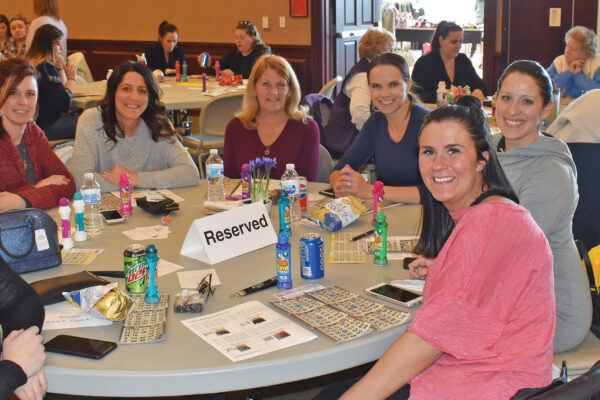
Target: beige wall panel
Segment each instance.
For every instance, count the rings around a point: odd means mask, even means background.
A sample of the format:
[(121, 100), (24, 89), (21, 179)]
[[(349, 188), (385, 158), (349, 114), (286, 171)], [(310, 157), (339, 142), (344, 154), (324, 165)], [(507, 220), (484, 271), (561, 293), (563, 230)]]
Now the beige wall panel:
[[(310, 18), (290, 18), (289, 13), (289, 0), (232, 0), (225, 2), (219, 1), (197, 0), (60, 0), (63, 19), (69, 31), (69, 38), (76, 39), (127, 40), (153, 40), (157, 35), (157, 27), (164, 18), (177, 25), (180, 33), (180, 41), (191, 42), (233, 43), (233, 30), (239, 20), (250, 20), (257, 26), (264, 41), (268, 44), (310, 45)], [(33, 15), (32, 1), (26, 0), (11, 1), (1, 0), (0, 11), (10, 17), (18, 12), (31, 19)], [(269, 17), (269, 29), (262, 29), (262, 16)], [(285, 16), (286, 28), (279, 28), (279, 16)]]

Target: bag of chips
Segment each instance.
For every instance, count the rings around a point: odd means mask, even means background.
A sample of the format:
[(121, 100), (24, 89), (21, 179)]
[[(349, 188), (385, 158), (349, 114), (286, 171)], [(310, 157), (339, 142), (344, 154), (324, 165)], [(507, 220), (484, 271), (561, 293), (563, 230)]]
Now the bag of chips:
[(67, 301), (93, 316), (100, 318), (106, 318), (113, 321), (120, 321), (126, 318), (127, 314), (133, 305), (133, 301), (124, 292), (117, 288), (117, 283), (94, 286), (70, 292), (62, 292)]
[(357, 198), (353, 196), (348, 196), (346, 197), (337, 198), (330, 202), (322, 208), (309, 214), (308, 219), (318, 224), (324, 228), (333, 231), (337, 231), (355, 221), (366, 210), (361, 201)]

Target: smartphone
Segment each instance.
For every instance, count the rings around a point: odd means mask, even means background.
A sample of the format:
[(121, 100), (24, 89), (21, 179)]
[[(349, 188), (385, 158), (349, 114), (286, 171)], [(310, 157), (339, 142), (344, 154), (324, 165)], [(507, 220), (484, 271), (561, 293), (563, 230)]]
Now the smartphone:
[(101, 213), (103, 217), (107, 224), (113, 224), (123, 222), (125, 220), (122, 214), (117, 210), (113, 209), (114, 210), (107, 210), (101, 211)]
[(412, 307), (422, 301), (422, 294), (414, 292), (401, 288), (384, 283), (382, 283), (365, 289), (366, 293), (405, 307)]
[(408, 270), (409, 268), (409, 264), (418, 258), (416, 257), (405, 257), (403, 260), (403, 268)]
[(335, 198), (335, 194), (333, 189), (334, 188), (330, 187), (329, 188), (321, 190), (318, 193), (325, 196), (333, 198)]
[(66, 335), (59, 335), (45, 343), (45, 347), (46, 351), (94, 359), (101, 359), (117, 347), (117, 343), (95, 339)]

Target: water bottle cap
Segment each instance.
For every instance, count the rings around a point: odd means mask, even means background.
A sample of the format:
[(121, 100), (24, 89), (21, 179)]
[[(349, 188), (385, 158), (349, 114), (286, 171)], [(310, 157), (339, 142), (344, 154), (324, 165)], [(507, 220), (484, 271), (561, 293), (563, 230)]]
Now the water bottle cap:
[(86, 172), (84, 175), (84, 179), (93, 179), (93, 172)]
[(295, 164), (293, 163), (287, 163), (286, 165), (286, 169), (290, 170), (291, 169), (295, 169)]
[(210, 154), (217, 154), (218, 150), (216, 149), (210, 149)]
[(289, 239), (288, 235), (284, 232), (280, 232), (278, 236), (278, 243), (280, 244), (284, 244), (288, 243)]
[(83, 200), (83, 196), (82, 196), (81, 192), (76, 192), (74, 195), (73, 199), (77, 201), (82, 200)]

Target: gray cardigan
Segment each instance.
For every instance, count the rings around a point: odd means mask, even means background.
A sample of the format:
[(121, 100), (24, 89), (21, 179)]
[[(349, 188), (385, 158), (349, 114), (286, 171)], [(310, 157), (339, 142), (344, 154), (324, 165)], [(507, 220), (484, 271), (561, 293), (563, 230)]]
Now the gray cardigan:
[[(576, 177), (576, 168), (568, 148), (563, 141), (550, 137), (540, 136), (532, 145), (498, 153), (499, 160), (523, 207), (527, 209), (545, 234), (552, 250), (554, 262), (554, 282), (556, 305), (556, 324), (554, 342), (554, 352), (561, 352), (571, 349), (582, 342), (590, 328), (592, 315), (592, 306), (588, 281), (576, 248), (572, 232), (572, 220), (578, 201), (578, 193)], [(502, 136), (494, 134), (495, 147)]]
[[(133, 137), (117, 138), (117, 144), (108, 140), (103, 128), (103, 124), (100, 111), (96, 108), (87, 110), (80, 116), (77, 126), (73, 155), (66, 165), (74, 176), (78, 190), (83, 183), (84, 172), (93, 171), (99, 173), (112, 169), (115, 165), (119, 164), (126, 168), (139, 173), (139, 187), (146, 188), (170, 188), (199, 185), (199, 173), (190, 155), (174, 136), (171, 140), (153, 141), (149, 127), (142, 121)], [(103, 192), (118, 190), (118, 186), (96, 175)]]

